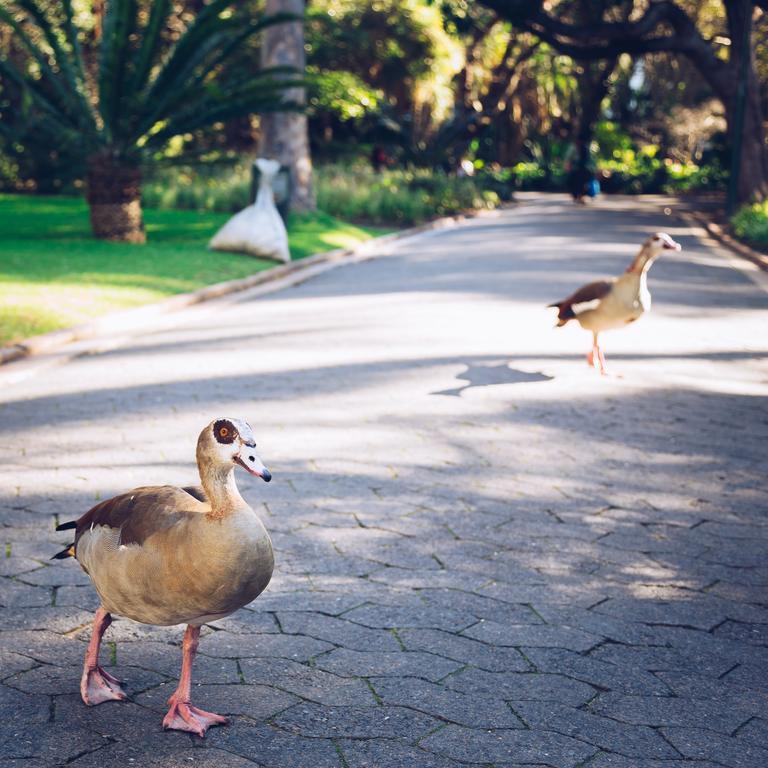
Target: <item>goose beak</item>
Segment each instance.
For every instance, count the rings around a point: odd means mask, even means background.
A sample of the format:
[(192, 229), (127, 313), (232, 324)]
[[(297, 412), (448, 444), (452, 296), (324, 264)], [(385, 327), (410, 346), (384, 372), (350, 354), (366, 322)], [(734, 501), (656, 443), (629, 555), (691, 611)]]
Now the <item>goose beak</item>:
[(680, 243), (670, 239), (664, 243), (664, 249), (671, 250), (678, 252), (682, 250)]
[(266, 482), (270, 482), (272, 478), (270, 471), (266, 468), (257, 454), (247, 446), (244, 446), (242, 451), (233, 457), (234, 462), (244, 468), (250, 474), (261, 478)]

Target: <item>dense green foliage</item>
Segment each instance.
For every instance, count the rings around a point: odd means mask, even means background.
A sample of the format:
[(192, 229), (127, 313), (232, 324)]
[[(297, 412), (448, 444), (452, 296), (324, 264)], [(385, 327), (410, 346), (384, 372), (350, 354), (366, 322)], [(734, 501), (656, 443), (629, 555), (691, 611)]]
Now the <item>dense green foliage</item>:
[[(386, 225), (410, 225), (430, 220), (436, 217), (478, 209), (492, 209), (512, 196), (512, 174), (483, 172), (474, 177), (459, 177), (439, 171), (424, 169), (386, 169), (377, 174), (366, 164), (358, 163), (352, 166), (340, 165), (321, 166), (315, 169), (315, 184), (319, 208), (329, 214), (349, 220)], [(209, 169), (167, 169), (156, 174), (144, 187), (144, 202), (150, 207), (169, 209), (176, 208), (203, 211), (234, 212), (248, 204), (251, 186), (250, 171), (245, 165), (213, 171)]]
[(377, 174), (366, 167), (329, 166), (324, 168), (317, 181), (318, 203), (326, 210), (338, 216), (340, 211), (353, 220), (409, 225), (427, 221), (439, 216), (451, 215), (471, 210), (496, 208), (501, 202), (500, 194), (481, 178), (461, 178), (441, 172), (426, 169), (388, 170)]
[[(407, 224), (466, 209), (494, 207), (514, 189), (561, 190), (567, 188), (566, 153), (587, 122), (604, 193), (680, 192), (723, 188), (729, 161), (722, 108), (692, 62), (676, 55), (617, 56), (602, 68), (574, 59), (499, 17), (482, 4), (455, 0), (320, 0), (307, 5), (306, 46), (309, 78), (308, 109), (319, 205), (332, 214), (366, 221)], [(64, 139), (110, 141), (144, 169), (143, 200), (151, 207), (230, 212), (247, 204), (251, 181), (244, 159), (254, 156), (259, 119), (235, 116), (272, 107), (277, 91), (268, 74), (253, 69), (259, 58), (259, 30), (265, 23), (260, 2), (108, 0), (105, 15), (97, 25), (98, 10), (78, 0), (49, 5), (40, 0), (0, 0), (0, 7), (29, 39), (6, 42), (0, 77), (0, 131), (28, 128), (27, 144), (9, 141), (0, 150), (0, 187), (42, 189), (55, 174), (51, 166), (68, 166), (70, 182), (82, 183), (82, 157)], [(570, 3), (550, 3), (568, 23), (615, 22), (625, 18), (634, 3), (584, 0)], [(700, 5), (677, 0), (709, 39), (724, 27), (725, 17), (721, 0)], [(186, 170), (198, 158), (239, 163)], [(756, 41), (768, 31), (768, 14), (756, 17)], [(471, 163), (478, 172), (473, 178), (457, 177), (460, 163)], [(381, 174), (367, 170), (377, 152), (384, 158)], [(88, 130), (56, 131), (69, 120)], [(592, 118), (585, 112), (595, 92), (597, 107)], [(180, 170), (164, 170), (170, 164), (183, 164)]]
[(731, 222), (734, 232), (738, 237), (763, 249), (768, 249), (768, 200), (742, 207), (732, 218)]
[[(80, 198), (0, 195), (0, 346), (35, 334), (66, 327), (114, 310), (136, 306), (221, 281), (243, 277), (273, 266), (276, 262), (235, 254), (207, 251), (207, 243), (213, 233), (227, 218), (227, 214), (147, 210), (146, 221), (151, 241), (143, 246), (96, 241), (90, 237), (87, 206)], [(322, 214), (290, 218), (289, 239), (293, 259), (303, 258), (314, 253), (351, 246), (366, 239), (377, 231), (346, 224)]]
[(0, 53), (0, 138), (6, 174), (38, 157), (65, 179), (82, 177), (90, 158), (108, 158), (112, 164), (136, 165), (175, 156), (182, 147), (173, 140), (226, 119), (279, 107), (284, 83), (275, 79), (283, 70), (235, 71), (226, 64), (243, 44), (267, 26), (285, 21), (286, 16), (265, 18), (241, 11), (233, 0), (213, 0), (185, 21), (181, 32), (170, 32), (175, 9), (171, 0), (108, 0), (101, 17), (83, 11), (73, 0), (50, 4), (35, 0), (0, 0), (0, 21), (14, 31), (14, 38)]
[(212, 166), (174, 167), (156, 170), (145, 182), (143, 188), (143, 201), (148, 207), (167, 210), (174, 209), (208, 212), (233, 213), (249, 205), (252, 185), (250, 167), (245, 165), (227, 166)]
[(449, 114), (453, 103), (452, 80), (464, 62), (460, 42), (446, 31), (442, 12), (438, 4), (419, 0), (377, 0), (373, 3), (354, 0), (316, 0), (310, 4), (306, 29), (308, 66), (315, 82), (310, 98), (310, 112), (316, 149), (330, 156), (343, 152), (343, 144), (350, 135), (359, 140), (390, 142), (392, 150), (412, 141), (414, 132), (422, 136)]

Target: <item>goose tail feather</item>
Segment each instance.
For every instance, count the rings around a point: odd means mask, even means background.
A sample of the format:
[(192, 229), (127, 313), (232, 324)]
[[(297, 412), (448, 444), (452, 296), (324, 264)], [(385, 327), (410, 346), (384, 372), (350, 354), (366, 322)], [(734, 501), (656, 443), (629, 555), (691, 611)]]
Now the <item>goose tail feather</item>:
[(51, 560), (60, 560), (69, 558), (75, 556), (75, 543), (73, 542), (65, 548), (51, 557)]

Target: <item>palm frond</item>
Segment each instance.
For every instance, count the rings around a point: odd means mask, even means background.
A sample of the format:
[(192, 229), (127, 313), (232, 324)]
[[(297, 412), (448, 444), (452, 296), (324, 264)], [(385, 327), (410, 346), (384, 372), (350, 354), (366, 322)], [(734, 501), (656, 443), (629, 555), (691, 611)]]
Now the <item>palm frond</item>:
[(204, 66), (205, 59), (214, 53), (229, 39), (232, 30), (224, 29), (217, 33), (212, 34), (193, 50), (184, 65), (175, 68), (175, 76), (173, 80), (166, 80), (167, 85), (161, 89), (156, 85), (163, 74), (163, 71), (148, 92), (140, 96), (140, 104), (136, 105), (137, 113), (131, 133), (132, 138), (140, 137), (157, 122), (166, 117), (171, 112), (174, 105), (178, 103), (180, 94), (188, 81), (198, 67)]
[(225, 27), (232, 25), (232, 17), (223, 18), (219, 15), (232, 5), (232, 0), (214, 0), (209, 5), (205, 6), (187, 30), (177, 42), (171, 51), (150, 88), (146, 100), (150, 103), (161, 97), (163, 93), (169, 90), (183, 73), (189, 71), (189, 65), (192, 60), (199, 59), (199, 53), (209, 36), (220, 31)]
[[(16, 66), (9, 61), (0, 59), (0, 73), (14, 83), (24, 98), (28, 99), (29, 103), (35, 106), (45, 114), (49, 122), (62, 132), (80, 132), (80, 128), (77, 122), (67, 112), (63, 110), (43, 92), (38, 83), (18, 70)], [(25, 112), (28, 107), (22, 108)]]
[(171, 137), (209, 126), (214, 123), (253, 113), (301, 110), (302, 105), (280, 98), (287, 87), (304, 87), (305, 82), (301, 80), (278, 80), (258, 78), (236, 89), (227, 88), (226, 91), (210, 88), (192, 104), (185, 109), (175, 112), (160, 129), (147, 138), (145, 146), (155, 148), (163, 146)]
[(164, 25), (167, 21), (171, 8), (171, 0), (154, 0), (150, 16), (142, 35), (142, 44), (137, 56), (134, 70), (133, 79), (130, 85), (130, 91), (134, 93), (140, 93), (146, 85), (154, 62), (158, 55), (161, 46), (162, 38), (161, 33)]
[[(72, 0), (62, 0), (62, 4), (64, 12), (64, 31), (72, 53), (72, 61), (77, 73), (77, 79), (84, 85), (86, 81), (86, 77), (83, 59), (83, 55), (74, 21), (74, 12), (72, 4)], [(90, 107), (89, 99), (88, 103)]]
[[(164, 31), (175, 5), (169, 0), (156, 0), (142, 6), (139, 0), (107, 0), (103, 23), (95, 99), (89, 92), (90, 81), (79, 39), (73, 0), (51, 3), (47, 0), (0, 0), (0, 21), (9, 25), (24, 52), (21, 62), (0, 57), (0, 77), (23, 108), (0, 106), (4, 136), (23, 136), (27, 146), (73, 150), (81, 160), (108, 145), (127, 156), (163, 147), (171, 137), (210, 126), (214, 122), (249, 113), (293, 109), (299, 105), (284, 103), (284, 90), (307, 86), (294, 69), (276, 66), (253, 74), (227, 67), (246, 40), (273, 25), (300, 20), (298, 15), (283, 13), (253, 19), (238, 11), (236, 0), (210, 0), (164, 57)], [(140, 23), (139, 6), (149, 8), (146, 23)]]
[[(45, 82), (49, 89), (48, 102), (67, 119), (72, 121), (74, 125), (80, 125), (80, 116), (75, 105), (79, 100), (78, 93), (69, 88), (67, 81), (58, 75), (49, 62), (48, 57), (45, 53), (29, 36), (23, 26), (7, 8), (0, 5), (0, 21), (4, 21), (13, 29), (21, 43), (39, 67), (41, 80)], [(26, 73), (14, 68), (21, 77), (23, 81), (31, 83), (34, 79)], [(11, 66), (9, 61), (3, 60)]]
[[(221, 67), (247, 39), (273, 25), (300, 20), (294, 13), (280, 13), (254, 20), (244, 20), (238, 17), (222, 17), (211, 13), (190, 28), (177, 44), (150, 90), (142, 99), (146, 107), (135, 125), (131, 136), (136, 139), (143, 136), (159, 122), (165, 119), (181, 104), (187, 103), (205, 83), (207, 79)], [(284, 69), (285, 74), (296, 74), (288, 68)], [(230, 5), (222, 0), (220, 5)], [(212, 9), (213, 3), (205, 9)]]
[(222, 48), (217, 58), (212, 61), (208, 71), (215, 69), (229, 59), (236, 50), (248, 39), (269, 27), (279, 24), (295, 21), (300, 21), (302, 17), (286, 12), (281, 12), (270, 15), (258, 20), (249, 20), (246, 24), (242, 25), (242, 31), (238, 34), (233, 36), (228, 45)]
[(73, 94), (77, 94), (82, 102), (84, 98), (82, 87), (83, 83), (76, 68), (73, 64), (73, 56), (62, 47), (59, 33), (37, 3), (33, 0), (15, 0), (16, 5), (29, 13), (44, 36), (52, 51), (57, 65)]
[(99, 105), (105, 128), (110, 139), (114, 139), (121, 100), (124, 94), (131, 35), (135, 27), (138, 8), (136, 0), (110, 0), (107, 4), (103, 23), (99, 75)]

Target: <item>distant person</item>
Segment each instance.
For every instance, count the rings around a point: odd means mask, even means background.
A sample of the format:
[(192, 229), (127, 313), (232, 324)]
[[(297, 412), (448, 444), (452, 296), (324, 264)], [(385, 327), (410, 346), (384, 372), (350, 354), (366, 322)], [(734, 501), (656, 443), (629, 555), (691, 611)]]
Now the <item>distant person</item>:
[(379, 173), (390, 164), (390, 159), (384, 149), (379, 145), (374, 145), (371, 154), (371, 163), (375, 172)]
[(565, 163), (568, 190), (575, 203), (584, 203), (585, 194), (595, 198), (600, 189), (595, 176), (595, 166), (589, 144), (579, 138), (571, 146), (566, 154)]

